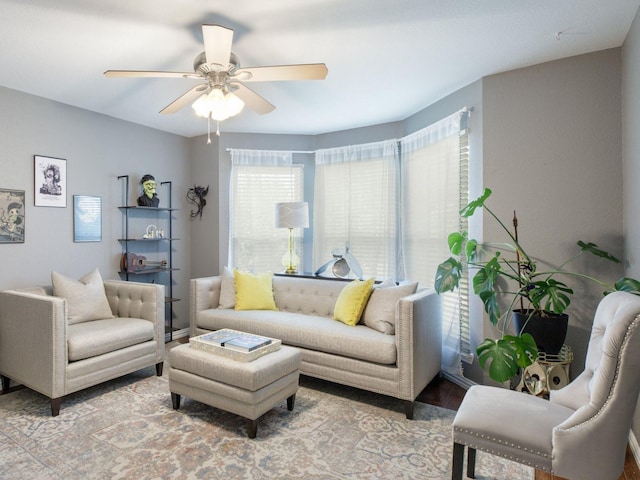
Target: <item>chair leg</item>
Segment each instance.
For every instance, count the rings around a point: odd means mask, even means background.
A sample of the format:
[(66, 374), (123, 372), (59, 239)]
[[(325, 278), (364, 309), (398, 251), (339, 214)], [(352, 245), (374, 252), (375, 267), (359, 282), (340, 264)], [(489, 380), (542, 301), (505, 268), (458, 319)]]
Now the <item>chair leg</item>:
[(160, 362), (155, 365), (156, 371), (156, 375), (158, 376), (162, 376), (163, 370), (163, 362)]
[(476, 449), (474, 448), (468, 447), (467, 460), (467, 477), (473, 479), (475, 478), (475, 471), (476, 453)]
[(51, 406), (51, 412), (53, 417), (58, 416), (60, 411), (62, 397), (57, 397), (59, 398), (52, 398), (50, 402)]
[(9, 377), (3, 376), (5, 375), (0, 375), (1, 385), (3, 395), (4, 393), (8, 393), (10, 386), (10, 381)]
[(414, 418), (414, 402), (412, 401), (407, 400), (406, 402), (405, 400), (405, 413), (406, 419), (411, 420)]
[(255, 439), (257, 433), (258, 419), (253, 419), (255, 420), (247, 419), (247, 424), (248, 438), (253, 439)]
[(454, 442), (453, 450), (452, 469), (452, 480), (462, 480), (464, 459), (464, 453), (465, 445)]

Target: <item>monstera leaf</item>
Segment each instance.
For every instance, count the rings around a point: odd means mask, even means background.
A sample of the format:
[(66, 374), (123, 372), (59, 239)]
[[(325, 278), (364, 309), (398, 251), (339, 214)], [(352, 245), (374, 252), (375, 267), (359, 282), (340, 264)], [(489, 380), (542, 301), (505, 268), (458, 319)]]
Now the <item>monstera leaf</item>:
[(550, 278), (546, 280), (534, 282), (533, 287), (529, 291), (530, 298), (536, 309), (560, 314), (564, 312), (570, 303), (570, 299), (569, 295), (573, 295), (573, 290), (563, 283)]
[(451, 257), (438, 266), (434, 283), (434, 288), (438, 293), (442, 293), (455, 290), (458, 286), (462, 273), (463, 268), (461, 263), (453, 257)]
[(460, 216), (465, 217), (469, 217), (474, 214), (476, 209), (484, 207), (485, 202), (492, 193), (492, 192), (489, 188), (485, 188), (483, 194), (475, 200), (471, 201), (464, 207), (460, 211)]
[(521, 336), (516, 336), (506, 335), (497, 341), (492, 339), (485, 339), (477, 348), (478, 357), (480, 365), (485, 370), (487, 366), (487, 362), (489, 362), (488, 368), (490, 378), (500, 383), (508, 380), (512, 377), (517, 374), (519, 368), (524, 368), (530, 365), (537, 359), (538, 351), (535, 342), (530, 334), (526, 333)]

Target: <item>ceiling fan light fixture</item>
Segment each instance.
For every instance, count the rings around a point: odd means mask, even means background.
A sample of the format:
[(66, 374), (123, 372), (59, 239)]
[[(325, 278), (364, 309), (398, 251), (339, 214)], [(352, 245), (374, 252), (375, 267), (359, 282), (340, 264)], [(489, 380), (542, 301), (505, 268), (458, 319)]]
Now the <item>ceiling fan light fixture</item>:
[(214, 88), (207, 94), (203, 94), (191, 105), (197, 115), (206, 118), (211, 118), (218, 121), (222, 121), (228, 118), (236, 115), (240, 113), (244, 107), (244, 103), (241, 99), (229, 92), (225, 92), (220, 88)]

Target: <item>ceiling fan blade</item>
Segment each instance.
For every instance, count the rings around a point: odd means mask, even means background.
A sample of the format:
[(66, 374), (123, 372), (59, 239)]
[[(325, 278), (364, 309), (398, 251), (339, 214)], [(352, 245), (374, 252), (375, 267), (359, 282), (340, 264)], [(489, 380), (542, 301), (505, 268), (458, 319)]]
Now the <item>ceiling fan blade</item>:
[(324, 63), (306, 64), (275, 66), (255, 67), (241, 68), (234, 74), (239, 76), (245, 72), (249, 72), (252, 77), (248, 79), (242, 78), (242, 82), (277, 81), (306, 80), (323, 80), (329, 71)]
[(222, 71), (226, 71), (228, 67), (231, 54), (231, 50), (234, 31), (228, 28), (217, 25), (203, 25), (202, 27), (206, 60), (207, 64), (217, 64), (222, 66)]
[(242, 100), (246, 106), (261, 115), (272, 112), (276, 107), (252, 90), (240, 83), (233, 83), (232, 93)]
[(123, 70), (108, 70), (103, 73), (107, 77), (158, 77), (179, 78), (183, 78), (186, 76), (192, 76), (195, 74), (192, 72), (179, 72), (157, 71), (145, 71)]
[(201, 95), (206, 91), (206, 85), (197, 85), (179, 97), (170, 104), (160, 111), (161, 114), (170, 114), (176, 112), (188, 104), (194, 101)]

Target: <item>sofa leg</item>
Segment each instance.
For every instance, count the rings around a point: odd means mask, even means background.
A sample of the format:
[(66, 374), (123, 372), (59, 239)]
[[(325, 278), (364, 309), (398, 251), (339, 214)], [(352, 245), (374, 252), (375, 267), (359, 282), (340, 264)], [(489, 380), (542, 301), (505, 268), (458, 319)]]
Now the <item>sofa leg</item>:
[(155, 365), (156, 371), (156, 375), (158, 376), (162, 376), (163, 370), (163, 362), (160, 362)]
[(452, 472), (452, 480), (462, 480), (463, 469), (464, 457), (464, 453), (465, 445), (454, 442), (453, 449)]
[(60, 411), (62, 397), (57, 397), (59, 398), (52, 398), (50, 402), (51, 406), (51, 412), (53, 417), (58, 416)]
[(293, 411), (294, 409), (295, 403), (295, 399), (296, 395), (294, 392), (294, 394), (287, 398), (287, 407), (288, 411)]
[(411, 420), (414, 418), (414, 402), (412, 401), (405, 401), (405, 411), (406, 419)]
[(180, 406), (180, 403), (181, 399), (180, 395), (173, 392), (171, 392), (171, 396), (173, 409), (178, 410)]
[(2, 394), (8, 393), (10, 386), (10, 378), (3, 375), (0, 375)]

